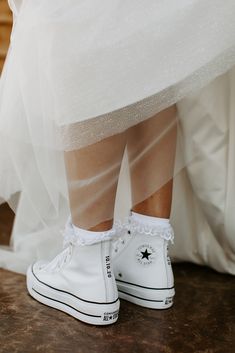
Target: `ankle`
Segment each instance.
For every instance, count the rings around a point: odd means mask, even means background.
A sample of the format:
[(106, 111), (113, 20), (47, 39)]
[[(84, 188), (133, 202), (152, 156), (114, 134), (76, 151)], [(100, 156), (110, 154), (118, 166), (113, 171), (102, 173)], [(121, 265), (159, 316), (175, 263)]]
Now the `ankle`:
[(108, 220), (98, 224), (90, 228), (89, 227), (89, 231), (98, 231), (96, 232), (102, 231), (106, 231), (110, 230), (113, 226), (113, 219), (109, 220)]
[(106, 231), (110, 230), (113, 226), (113, 219), (111, 219), (107, 220), (95, 225), (96, 226), (89, 227), (88, 229), (82, 226), (81, 226), (80, 222), (72, 217), (72, 221), (73, 225), (77, 227), (85, 230), (97, 232), (102, 231)]
[(170, 205), (167, 203), (168, 204), (161, 203), (163, 202), (156, 204), (155, 200), (148, 199), (147, 201), (144, 201), (132, 207), (132, 211), (137, 213), (153, 217), (164, 218), (168, 218), (170, 217), (171, 209)]

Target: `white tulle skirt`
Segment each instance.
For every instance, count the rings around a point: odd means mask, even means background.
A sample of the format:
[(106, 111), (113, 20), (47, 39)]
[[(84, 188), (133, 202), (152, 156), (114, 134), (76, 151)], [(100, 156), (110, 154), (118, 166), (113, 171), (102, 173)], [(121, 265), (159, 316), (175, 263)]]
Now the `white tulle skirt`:
[[(172, 105), (178, 103), (209, 85), (221, 75), (230, 71), (235, 66), (235, 4), (234, 0), (185, 0), (178, 1), (164, 0), (145, 1), (95, 0), (8, 0), (15, 17), (10, 47), (2, 74), (0, 89), (0, 200), (8, 202), (18, 216), (12, 235), (11, 248), (3, 250), (3, 266), (11, 267), (15, 253), (21, 249), (16, 261), (24, 270), (31, 259), (54, 250), (44, 244), (57, 244), (58, 233), (70, 211), (67, 180), (63, 153), (78, 150), (121, 133)], [(181, 124), (181, 132), (178, 136), (178, 156), (173, 177), (197, 160), (199, 151), (188, 144), (188, 139), (191, 135), (192, 127), (196, 136), (204, 133), (207, 119), (206, 113), (202, 120), (195, 114), (189, 114), (193, 106), (189, 105)], [(168, 170), (161, 178), (161, 183), (153, 183), (137, 200), (142, 201), (171, 178)], [(218, 97), (218, 93), (207, 102), (209, 107)], [(122, 217), (120, 211), (116, 217)], [(164, 131), (170, 126), (164, 126)]]

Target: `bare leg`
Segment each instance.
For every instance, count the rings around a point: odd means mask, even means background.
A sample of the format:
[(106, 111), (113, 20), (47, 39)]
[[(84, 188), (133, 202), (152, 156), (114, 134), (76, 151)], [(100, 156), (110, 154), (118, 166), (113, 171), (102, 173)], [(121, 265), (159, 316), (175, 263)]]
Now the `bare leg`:
[[(147, 120), (136, 125), (129, 129), (127, 142), (131, 181), (132, 193), (132, 209), (134, 212), (156, 217), (169, 218), (171, 210), (173, 181), (172, 179), (174, 167), (176, 144), (177, 131), (176, 116), (176, 106), (174, 105), (159, 113)], [(151, 195), (143, 200), (143, 195)], [(150, 194), (151, 190), (156, 191)]]
[[(110, 229), (113, 224), (113, 219), (115, 200), (118, 180), (122, 159), (126, 144), (126, 132), (106, 138), (99, 142), (78, 150), (70, 151), (64, 153), (66, 167), (72, 220), (75, 225), (84, 229), (95, 231), (104, 231)], [(97, 224), (95, 219), (105, 219), (102, 223)]]
[(171, 179), (170, 181), (148, 198), (131, 208), (134, 212), (139, 213), (146, 215), (157, 217), (165, 218), (169, 218), (170, 216), (172, 200), (172, 190), (173, 182)]

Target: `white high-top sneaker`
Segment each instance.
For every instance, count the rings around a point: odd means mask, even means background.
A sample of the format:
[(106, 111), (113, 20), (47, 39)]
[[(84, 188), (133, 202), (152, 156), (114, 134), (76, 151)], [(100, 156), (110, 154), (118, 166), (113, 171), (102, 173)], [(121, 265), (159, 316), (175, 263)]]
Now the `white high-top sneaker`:
[(74, 229), (80, 229), (73, 226), (70, 217), (65, 228), (64, 250), (50, 262), (40, 261), (33, 264), (28, 268), (27, 275), (27, 288), (31, 296), (40, 302), (49, 306), (60, 310), (82, 321), (90, 324), (101, 325), (111, 324), (117, 321), (118, 317), (120, 303), (118, 297), (117, 288), (110, 259), (111, 239), (115, 233), (115, 229), (103, 232), (90, 232), (90, 237), (83, 234), (75, 234)]
[(173, 306), (173, 298), (175, 293), (174, 286), (174, 281), (171, 263), (168, 253), (168, 240), (173, 241), (174, 236), (173, 229), (170, 224), (169, 219), (163, 219), (147, 216), (130, 211), (130, 214), (123, 226), (122, 237), (113, 242), (113, 252), (112, 256), (113, 260), (114, 272), (118, 288), (119, 297), (141, 306), (156, 309), (164, 309)]

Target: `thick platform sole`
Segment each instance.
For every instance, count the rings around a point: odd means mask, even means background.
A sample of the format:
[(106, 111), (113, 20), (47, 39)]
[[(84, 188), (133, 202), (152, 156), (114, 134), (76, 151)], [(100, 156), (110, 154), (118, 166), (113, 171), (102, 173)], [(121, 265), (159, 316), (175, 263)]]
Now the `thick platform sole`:
[(39, 302), (46, 305), (64, 312), (85, 323), (95, 325), (107, 325), (115, 323), (117, 321), (119, 312), (120, 305), (120, 301), (118, 299), (114, 302), (110, 303), (95, 303), (82, 300), (70, 293), (51, 287), (46, 284), (42, 283), (35, 275), (32, 270), (32, 266), (29, 266), (27, 273), (27, 288), (30, 295)]
[(165, 309), (170, 308), (173, 304), (173, 300), (175, 293), (174, 287), (170, 288), (152, 288), (146, 287), (131, 283), (117, 280), (117, 284), (118, 288), (119, 298), (126, 300), (140, 306), (153, 309)]

